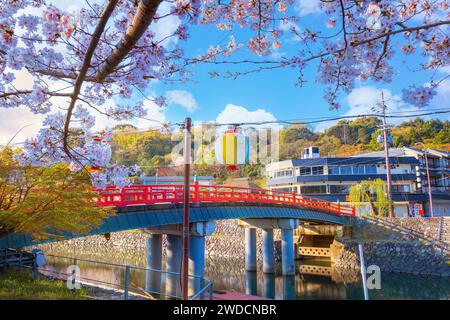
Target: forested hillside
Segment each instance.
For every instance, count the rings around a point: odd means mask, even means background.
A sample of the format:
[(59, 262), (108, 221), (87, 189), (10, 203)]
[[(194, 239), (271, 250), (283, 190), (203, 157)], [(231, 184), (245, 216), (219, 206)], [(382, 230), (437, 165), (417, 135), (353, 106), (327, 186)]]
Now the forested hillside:
[[(321, 156), (346, 156), (366, 152), (382, 150), (382, 146), (377, 143), (377, 137), (381, 132), (381, 120), (374, 118), (359, 118), (355, 120), (342, 120), (324, 132), (314, 132), (310, 127), (303, 125), (292, 125), (284, 127), (280, 132), (280, 160), (299, 158), (302, 149), (311, 145), (320, 146)], [(150, 131), (142, 132), (129, 125), (122, 125), (115, 128), (113, 148), (115, 161), (121, 164), (130, 165), (138, 164), (142, 167), (147, 175), (155, 175), (157, 170), (159, 175), (165, 175), (180, 174), (179, 169), (173, 168), (171, 152), (179, 142), (176, 133), (162, 133), (158, 131)], [(393, 147), (411, 146), (418, 142), (423, 142), (429, 147), (450, 151), (450, 122), (433, 119), (429, 120), (416, 119), (390, 127), (394, 142)], [(236, 177), (249, 177), (255, 179), (261, 179), (261, 165), (246, 165), (236, 172), (227, 172), (223, 166), (198, 164), (192, 168), (197, 175), (212, 175), (221, 180)]]

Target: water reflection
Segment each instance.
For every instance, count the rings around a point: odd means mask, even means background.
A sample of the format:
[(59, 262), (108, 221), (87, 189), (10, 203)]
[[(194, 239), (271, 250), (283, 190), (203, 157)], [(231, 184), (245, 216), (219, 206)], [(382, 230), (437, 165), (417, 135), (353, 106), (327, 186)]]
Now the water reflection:
[(263, 293), (262, 295), (267, 298), (274, 299), (275, 299), (275, 275), (273, 274), (263, 274)]
[[(214, 281), (214, 290), (233, 290), (249, 294), (278, 299), (363, 299), (363, 291), (359, 272), (343, 272), (332, 267), (328, 262), (319, 261), (297, 262), (297, 276), (285, 277), (281, 276), (281, 271), (278, 265), (275, 275), (265, 274), (260, 270), (256, 272), (244, 272), (244, 262), (240, 259), (225, 259), (207, 257), (206, 262), (206, 277)], [(387, 273), (381, 272), (381, 290), (369, 290), (370, 299), (450, 299), (450, 279), (446, 278)], [(138, 252), (116, 255), (116, 252), (101, 256), (89, 254), (58, 252), (52, 252), (59, 255), (69, 255), (97, 260), (141, 266), (145, 266), (145, 259)], [(80, 263), (81, 272), (84, 276), (106, 282), (113, 282), (119, 286), (123, 284), (124, 275), (123, 270), (106, 269), (95, 265)], [(131, 273), (131, 280), (134, 287), (143, 288), (165, 288), (167, 280), (164, 276), (160, 279), (152, 277), (152, 275), (136, 271)], [(65, 272), (68, 264), (60, 261), (49, 259), (49, 263), (53, 270)]]
[(245, 293), (249, 295), (257, 295), (257, 273), (255, 272), (246, 272), (245, 274), (246, 288)]
[(282, 299), (285, 300), (295, 300), (296, 298), (296, 289), (295, 284), (296, 280), (295, 276), (283, 276), (282, 279), (282, 286), (283, 290)]

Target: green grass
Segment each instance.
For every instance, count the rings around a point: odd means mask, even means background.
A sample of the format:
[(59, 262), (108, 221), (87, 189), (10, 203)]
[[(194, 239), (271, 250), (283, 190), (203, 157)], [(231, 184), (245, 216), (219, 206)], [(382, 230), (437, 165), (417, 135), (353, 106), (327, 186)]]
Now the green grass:
[(72, 291), (67, 288), (65, 281), (56, 280), (52, 280), (40, 277), (33, 281), (31, 271), (27, 269), (20, 271), (15, 268), (5, 269), (0, 270), (0, 299), (19, 300), (72, 300), (89, 299), (88, 293), (85, 289), (81, 289)]

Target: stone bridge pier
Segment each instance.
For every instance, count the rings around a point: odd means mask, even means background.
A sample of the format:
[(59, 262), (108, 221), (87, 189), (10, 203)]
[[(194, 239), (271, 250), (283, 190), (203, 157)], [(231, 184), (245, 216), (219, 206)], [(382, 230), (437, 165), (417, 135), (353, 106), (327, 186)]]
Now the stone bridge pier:
[(267, 274), (271, 274), (275, 273), (274, 244), (273, 229), (281, 229), (282, 269), (282, 274), (286, 276), (295, 275), (295, 261), (294, 238), (294, 229), (298, 228), (299, 224), (299, 219), (269, 219), (248, 219), (240, 220), (240, 225), (245, 228), (245, 268), (247, 272), (255, 272), (257, 269), (257, 261), (256, 228), (262, 228), (262, 250), (263, 272)]
[[(146, 272), (146, 290), (151, 293), (160, 293), (173, 298), (181, 296), (180, 275), (181, 271), (182, 245), (182, 225), (167, 225), (167, 226), (148, 228), (144, 230), (150, 235), (147, 239), (146, 256), (146, 267), (151, 270)], [(189, 256), (189, 295), (193, 294), (201, 289), (205, 271), (205, 237), (211, 235), (215, 230), (216, 223), (212, 221), (206, 222), (190, 223)], [(162, 246), (162, 237), (165, 233), (167, 237), (165, 272), (162, 272), (163, 263)], [(165, 287), (161, 286), (165, 282)]]

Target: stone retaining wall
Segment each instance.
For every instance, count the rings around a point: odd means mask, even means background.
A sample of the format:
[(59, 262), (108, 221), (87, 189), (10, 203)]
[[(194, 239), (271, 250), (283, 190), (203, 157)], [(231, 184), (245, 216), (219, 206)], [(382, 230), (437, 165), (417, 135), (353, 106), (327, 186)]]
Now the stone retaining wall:
[[(113, 253), (118, 256), (122, 252), (145, 252), (146, 244), (147, 234), (138, 230), (128, 231), (112, 233), (109, 241), (102, 235), (97, 235), (40, 245), (41, 249), (57, 252), (89, 252), (101, 254)], [(245, 248), (244, 229), (238, 225), (237, 220), (224, 220), (217, 221), (215, 234), (206, 238), (206, 255), (213, 257), (217, 256), (225, 258), (237, 258), (244, 259), (245, 255)], [(257, 228), (257, 258), (261, 259), (262, 253), (261, 230)], [(275, 241), (275, 259), (279, 262), (281, 254), (281, 245), (279, 241)], [(166, 239), (167, 238), (163, 237), (163, 255), (165, 255)], [(278, 230), (274, 230), (275, 237)]]
[(441, 218), (376, 218), (369, 217), (365, 218), (353, 218), (348, 221), (352, 225), (351, 237), (356, 239), (377, 240), (413, 241), (420, 239), (437, 240), (440, 236), (440, 232)]
[[(381, 271), (389, 272), (408, 273), (426, 275), (443, 276), (450, 277), (450, 260), (447, 252), (438, 246), (433, 242), (422, 242), (418, 241), (410, 242), (376, 241), (367, 241), (362, 243), (365, 263), (366, 267), (370, 265), (377, 265)], [(331, 247), (331, 258), (334, 264), (337, 269), (349, 269), (358, 270), (360, 267), (360, 261), (358, 245), (362, 240), (346, 239), (340, 239), (334, 241)]]

